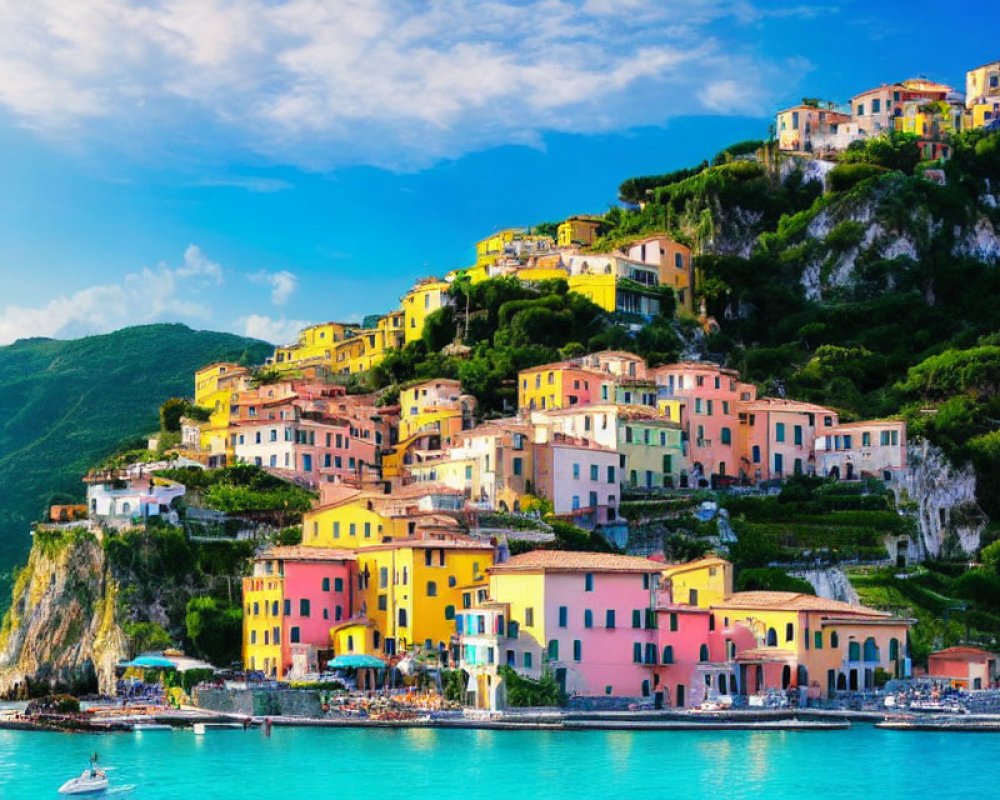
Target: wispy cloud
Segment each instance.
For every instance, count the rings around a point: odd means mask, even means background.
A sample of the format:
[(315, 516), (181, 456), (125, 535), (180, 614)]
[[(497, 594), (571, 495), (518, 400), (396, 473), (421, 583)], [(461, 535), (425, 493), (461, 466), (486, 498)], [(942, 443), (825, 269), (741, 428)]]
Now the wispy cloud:
[[(781, 68), (743, 50), (732, 28), (757, 24), (769, 15), (808, 16), (811, 6), (720, 0), (491, 0), (481, 2), (364, 0), (318, 3), (313, 0), (165, 0), (150, 3), (143, 0), (0, 0), (0, 24), (6, 36), (0, 57), (0, 102), (25, 126), (75, 141), (97, 138), (141, 152), (166, 137), (196, 149), (252, 152), (302, 166), (323, 168), (357, 162), (405, 169), (503, 142), (537, 143), (542, 130), (589, 133), (663, 122), (669, 117), (693, 113), (747, 113), (746, 101), (731, 108), (718, 88), (737, 81), (747, 97), (761, 98), (767, 78)], [(240, 178), (218, 182), (264, 192), (285, 188), (268, 179)]]
[(285, 344), (295, 340), (300, 330), (308, 326), (308, 322), (303, 320), (287, 319), (283, 317), (275, 319), (267, 315), (253, 314), (237, 319), (236, 328), (239, 333), (249, 337), (259, 339), (277, 345)]
[(187, 246), (180, 266), (170, 267), (163, 263), (127, 274), (119, 282), (92, 286), (53, 298), (43, 305), (33, 307), (8, 305), (0, 311), (0, 344), (8, 344), (20, 338), (37, 337), (70, 338), (111, 331), (124, 326), (162, 321), (206, 321), (212, 318), (212, 306), (206, 299), (206, 292), (223, 282), (223, 271), (219, 264), (209, 259), (196, 244)]
[(286, 270), (275, 272), (269, 272), (262, 270), (249, 275), (250, 280), (255, 283), (269, 286), (271, 290), (271, 301), (276, 306), (282, 306), (286, 304), (297, 287), (298, 280), (296, 275)]

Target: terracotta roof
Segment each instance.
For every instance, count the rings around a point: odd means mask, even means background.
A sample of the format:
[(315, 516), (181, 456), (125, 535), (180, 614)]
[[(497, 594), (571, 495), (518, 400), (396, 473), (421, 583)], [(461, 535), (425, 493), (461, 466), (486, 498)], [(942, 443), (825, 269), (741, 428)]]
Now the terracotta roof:
[(302, 545), (272, 547), (256, 556), (254, 560), (272, 560), (276, 559), (289, 560), (316, 561), (355, 560), (356, 556), (353, 551), (344, 549), (313, 547)]
[(496, 564), (490, 568), (492, 572), (546, 571), (561, 572), (642, 572), (655, 573), (660, 571), (663, 565), (645, 558), (611, 554), (553, 550), (535, 550), (518, 555), (501, 564)]
[(667, 575), (673, 574), (715, 565), (730, 566), (729, 562), (722, 558), (717, 556), (707, 556), (684, 563), (663, 563), (663, 571)]
[(890, 618), (890, 614), (861, 606), (856, 606), (843, 602), (800, 593), (773, 591), (748, 591), (735, 593), (713, 607), (752, 610), (775, 610), (821, 612), (851, 616), (864, 616)]
[(965, 657), (967, 658), (977, 657), (997, 658), (996, 654), (990, 652), (979, 648), (968, 646), (954, 646), (930, 654), (929, 658), (940, 657)]
[(793, 412), (812, 413), (836, 414), (832, 409), (808, 402), (777, 398), (759, 398), (752, 401), (742, 401), (738, 403), (737, 411), (756, 410), (781, 411)]
[(841, 423), (830, 428), (826, 429), (827, 433), (843, 428), (850, 428), (855, 429), (863, 427), (881, 426), (885, 425), (896, 426), (905, 426), (905, 421), (901, 420), (896, 420), (883, 419), (879, 420), (866, 420), (854, 422)]

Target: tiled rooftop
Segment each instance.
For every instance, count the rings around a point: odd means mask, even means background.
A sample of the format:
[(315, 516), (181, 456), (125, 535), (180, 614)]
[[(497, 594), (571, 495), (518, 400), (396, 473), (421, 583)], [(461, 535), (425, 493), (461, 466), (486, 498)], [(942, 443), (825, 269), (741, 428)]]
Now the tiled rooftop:
[(663, 565), (645, 558), (610, 554), (553, 550), (537, 550), (518, 555), (501, 564), (496, 564), (491, 568), (491, 572), (539, 571), (596, 572), (644, 572), (655, 573), (660, 571)]

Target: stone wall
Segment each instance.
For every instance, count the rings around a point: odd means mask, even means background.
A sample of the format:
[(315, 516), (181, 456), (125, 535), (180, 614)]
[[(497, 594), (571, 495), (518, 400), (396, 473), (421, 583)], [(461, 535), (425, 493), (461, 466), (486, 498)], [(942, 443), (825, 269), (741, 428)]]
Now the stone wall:
[(217, 712), (243, 716), (269, 716), (318, 717), (322, 715), (322, 703), (319, 691), (303, 689), (272, 689), (203, 688), (195, 689), (194, 702), (198, 707)]

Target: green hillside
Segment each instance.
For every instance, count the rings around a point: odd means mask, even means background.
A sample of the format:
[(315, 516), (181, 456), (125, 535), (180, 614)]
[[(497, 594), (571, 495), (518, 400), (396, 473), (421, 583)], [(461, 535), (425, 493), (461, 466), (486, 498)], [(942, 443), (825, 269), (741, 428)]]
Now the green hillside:
[[(30, 545), (29, 524), (39, 518), (51, 498), (69, 499), (83, 499), (82, 474), (124, 440), (155, 430), (158, 426), (158, 409), (167, 397), (191, 395), (195, 369), (217, 360), (261, 361), (271, 350), (265, 343), (225, 333), (192, 330), (179, 323), (131, 327), (109, 334), (67, 341), (44, 339), (21, 340), (0, 349), (0, 574), (7, 575), (15, 564), (22, 563)], [(0, 585), (0, 597), (9, 597), (6, 585)]]

